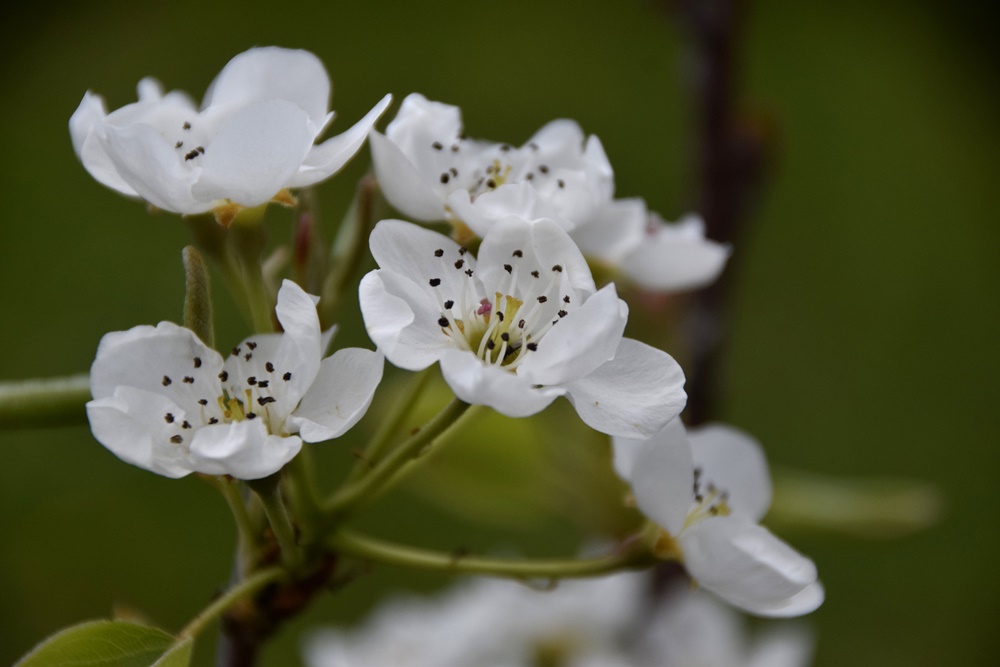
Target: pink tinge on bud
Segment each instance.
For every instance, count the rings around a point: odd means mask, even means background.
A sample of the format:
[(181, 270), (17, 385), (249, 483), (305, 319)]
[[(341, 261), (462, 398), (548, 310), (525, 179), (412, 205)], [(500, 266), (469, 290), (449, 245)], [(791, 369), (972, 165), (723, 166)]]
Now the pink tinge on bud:
[(492, 309), (492, 304), (487, 298), (483, 298), (480, 303), (481, 303), (480, 307), (476, 312), (477, 315), (483, 315), (489, 313)]

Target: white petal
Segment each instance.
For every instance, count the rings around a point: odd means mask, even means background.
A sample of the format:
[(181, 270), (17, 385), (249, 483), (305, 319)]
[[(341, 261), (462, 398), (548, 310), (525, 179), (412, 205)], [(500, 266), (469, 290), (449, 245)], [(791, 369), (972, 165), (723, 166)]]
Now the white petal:
[(734, 515), (739, 515), (758, 522), (764, 517), (771, 503), (771, 480), (765, 455), (759, 443), (749, 435), (730, 426), (718, 424), (689, 429), (688, 435), (696, 466), (702, 469), (702, 479), (728, 494), (728, 504)]
[(636, 438), (649, 438), (678, 415), (686, 403), (686, 395), (683, 388), (685, 379), (679, 364), (665, 352), (628, 338), (622, 338), (614, 359), (602, 365), (589, 374), (567, 385), (568, 396), (583, 421), (596, 430), (613, 435)]
[(472, 199), (468, 191), (463, 189), (452, 192), (446, 200), (454, 218), (461, 221), (480, 237), (485, 237), (496, 221), (507, 216), (515, 216), (529, 221), (541, 217), (535, 188), (529, 182), (521, 182), (502, 185), (494, 190), (484, 192)]
[(192, 214), (205, 212), (214, 206), (214, 202), (199, 200), (192, 195), (191, 187), (199, 172), (195, 169), (189, 171), (183, 167), (174, 145), (167, 142), (155, 128), (145, 124), (138, 124), (118, 127), (106, 122), (101, 129), (99, 139), (115, 170), (125, 183), (139, 195), (160, 209), (183, 214)]
[(388, 107), (392, 99), (392, 95), (387, 95), (359, 121), (346, 131), (321, 143), (310, 150), (298, 171), (287, 183), (287, 187), (306, 187), (322, 180), (338, 172), (360, 149), (375, 123)]
[(520, 376), (500, 368), (486, 365), (470, 352), (453, 349), (444, 352), (440, 359), (442, 375), (458, 398), (468, 403), (488, 406), (500, 413), (510, 417), (524, 417), (538, 413), (564, 392), (560, 389), (551, 387), (537, 388)]
[(609, 284), (592, 296), (581, 306), (572, 310), (538, 342), (538, 349), (521, 364), (518, 372), (525, 375), (533, 384), (550, 385), (563, 384), (580, 379), (593, 372), (615, 356), (621, 341), (628, 315), (627, 305), (618, 297), (613, 284)]
[(235, 107), (244, 106), (256, 102), (277, 99), (285, 100), (297, 106), (307, 114), (317, 128), (323, 126), (329, 105), (330, 91), (330, 81), (323, 64), (314, 54), (303, 50), (294, 50), (276, 47), (262, 47), (251, 49), (234, 57), (223, 69), (210, 86), (203, 102), (203, 108), (228, 106)]
[(252, 103), (236, 112), (221, 124), (216, 135), (205, 148), (205, 154), (199, 157), (202, 169), (201, 175), (193, 187), (193, 195), (202, 200), (226, 199), (250, 207), (266, 203), (280, 190), (285, 187), (301, 165), (315, 138), (317, 130), (305, 112), (290, 102), (282, 100), (270, 100)]
[(536, 279), (530, 275), (531, 266), (537, 266), (547, 277), (551, 275), (557, 265), (561, 270), (560, 279), (576, 290), (583, 291), (587, 297), (596, 290), (590, 270), (582, 254), (567, 233), (553, 221), (544, 219), (531, 221), (512, 216), (500, 219), (492, 226), (483, 241), (478, 254), (478, 270), (480, 279), (485, 286), (498, 286), (507, 282), (509, 278), (504, 265), (512, 263), (514, 251), (520, 250), (524, 255), (515, 262), (519, 265), (516, 285), (521, 294), (537, 291), (537, 285), (531, 285)]
[[(436, 293), (428, 282), (435, 278), (442, 281), (439, 290), (444, 297), (459, 300), (459, 294), (469, 280), (462, 270), (468, 269), (477, 270), (477, 262), (470, 254), (463, 254), (459, 246), (446, 236), (411, 223), (395, 220), (383, 220), (377, 224), (370, 237), (370, 248), (373, 256), (380, 267), (404, 276), (417, 284), (436, 302)], [(460, 270), (453, 264), (459, 258), (464, 259)]]
[[(746, 667), (807, 667), (812, 664), (815, 641), (813, 634), (808, 627), (795, 623), (780, 623), (768, 628), (756, 641), (746, 660)], [(808, 591), (812, 593), (818, 587), (822, 592), (822, 588), (818, 583), (814, 586), (810, 586), (796, 597), (802, 596)]]
[[(183, 477), (194, 470), (185, 445), (171, 442), (170, 438), (177, 434), (179, 424), (184, 421), (185, 411), (167, 398), (159, 394), (128, 387), (117, 387), (113, 394), (87, 402), (87, 414), (94, 437), (103, 445), (123, 461), (161, 475), (173, 478)], [(168, 413), (176, 416), (174, 424), (168, 424), (163, 417)]]
[(644, 200), (636, 198), (609, 201), (596, 209), (585, 223), (576, 227), (571, 233), (572, 238), (578, 245), (585, 256), (612, 264), (616, 264), (643, 242), (648, 213)]
[(462, 132), (463, 126), (460, 109), (455, 106), (429, 100), (421, 94), (412, 93), (404, 99), (396, 116), (386, 129), (386, 137), (406, 155), (412, 158), (424, 154), (431, 149), (432, 142), (436, 140), (445, 143), (456, 139)]
[(743, 664), (746, 650), (740, 616), (713, 596), (693, 589), (683, 581), (672, 586), (660, 600), (659, 608), (642, 637), (644, 664), (672, 667), (736, 667)]
[(286, 279), (279, 290), (275, 312), (283, 330), (276, 358), (273, 362), (276, 368), (290, 370), (294, 373), (290, 383), (294, 387), (299, 388), (299, 397), (312, 384), (319, 370), (323, 352), (323, 337), (316, 308), (317, 298), (308, 294), (298, 284)]
[(419, 287), (410, 280), (392, 271), (381, 270), (371, 272), (362, 279), (359, 288), (359, 301), (366, 329), (370, 338), (393, 365), (409, 370), (419, 370), (425, 368), (438, 360), (442, 352), (450, 347), (449, 339), (441, 330), (437, 322), (440, 312), (436, 303)]
[(359, 348), (349, 348), (340, 350), (323, 361), (318, 375), (299, 405), (293, 416), (302, 439), (307, 442), (318, 442), (338, 437), (358, 422), (370, 405), (377, 387), (382, 378), (384, 361), (382, 354)]
[(128, 196), (138, 196), (134, 188), (127, 184), (117, 172), (113, 163), (98, 135), (97, 129), (107, 115), (102, 97), (87, 92), (78, 108), (71, 117), (69, 124), (71, 136), (75, 152), (88, 172), (100, 183)]
[(92, 396), (97, 399), (112, 395), (118, 386), (127, 386), (162, 395), (189, 413), (199, 414), (198, 401), (203, 399), (214, 405), (222, 391), (218, 375), (224, 365), (218, 353), (206, 346), (189, 330), (169, 322), (163, 322), (155, 327), (142, 325), (123, 332), (111, 332), (102, 338), (90, 374)]
[(803, 556), (763, 527), (750, 520), (734, 516), (706, 518), (694, 524), (679, 536), (685, 567), (696, 581), (728, 602), (747, 611), (765, 615), (782, 615), (782, 610), (789, 609), (791, 615), (806, 613), (823, 601), (812, 592), (805, 594), (807, 604), (800, 604), (795, 597), (817, 582), (816, 568), (811, 560)]
[(621, 270), (639, 286), (653, 290), (675, 291), (695, 289), (712, 283), (722, 271), (731, 252), (730, 246), (705, 239), (701, 220), (696, 218), (688, 218), (674, 225), (658, 223), (652, 232), (621, 261)]
[(261, 418), (236, 422), (202, 427), (195, 432), (190, 448), (192, 458), (198, 471), (205, 474), (226, 475), (245, 480), (262, 478), (277, 472), (298, 453), (302, 445), (301, 439), (296, 436), (283, 437), (269, 434)]
[[(683, 425), (679, 419), (675, 419), (653, 437), (638, 444), (615, 437), (613, 441), (616, 452), (620, 448), (634, 449), (632, 453), (625, 451), (615, 457), (634, 458), (626, 477), (631, 483), (636, 503), (641, 511), (672, 535), (680, 533), (692, 503), (693, 461)], [(628, 461), (622, 460), (617, 464), (625, 468)]]
[(445, 215), (444, 200), (432, 187), (409, 158), (387, 137), (377, 132), (372, 132), (369, 136), (373, 165), (379, 185), (385, 198), (395, 209), (416, 220), (426, 222), (443, 220)]

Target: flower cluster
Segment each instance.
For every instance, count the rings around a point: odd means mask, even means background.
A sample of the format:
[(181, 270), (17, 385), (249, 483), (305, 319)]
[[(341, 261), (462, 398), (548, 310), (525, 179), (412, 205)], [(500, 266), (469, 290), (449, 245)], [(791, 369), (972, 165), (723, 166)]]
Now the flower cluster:
[[(124, 461), (171, 478), (196, 473), (252, 480), (273, 476), (298, 454), (303, 444), (335, 439), (362, 419), (382, 378), (383, 360), (411, 372), (436, 365), (457, 399), (441, 414), (456, 419), (470, 404), (485, 405), (508, 417), (528, 417), (564, 396), (587, 426), (613, 437), (614, 465), (646, 521), (629, 540), (643, 552), (629, 566), (654, 556), (679, 562), (700, 586), (740, 609), (763, 616), (793, 616), (811, 612), (824, 600), (815, 565), (760, 525), (772, 497), (768, 469), (761, 447), (747, 435), (724, 425), (686, 431), (679, 416), (686, 403), (683, 370), (668, 353), (624, 335), (630, 310), (612, 282), (595, 281), (595, 272), (659, 292), (691, 289), (712, 282), (724, 268), (730, 248), (706, 238), (703, 222), (694, 215), (668, 224), (638, 199), (614, 199), (614, 173), (600, 141), (569, 120), (550, 121), (521, 147), (465, 138), (459, 109), (410, 94), (383, 135), (372, 128), (391, 100), (388, 95), (345, 134), (315, 143), (334, 115), (327, 110), (330, 85), (322, 64), (310, 53), (270, 47), (251, 50), (234, 58), (211, 84), (200, 109), (182, 92), (165, 93), (151, 78), (139, 83), (139, 101), (108, 114), (101, 99), (88, 93), (69, 123), (74, 146), (87, 171), (106, 186), (179, 214), (214, 213), (224, 228), (240, 208), (292, 202), (288, 189), (312, 185), (338, 171), (369, 138), (380, 190), (403, 217), (423, 223), (449, 222), (451, 235), (406, 220), (386, 219), (375, 224), (367, 241), (377, 267), (359, 280), (359, 302), (365, 328), (378, 351), (348, 348), (324, 358), (334, 330), (321, 331), (316, 297), (261, 267), (260, 248), (234, 242), (217, 253), (260, 332), (243, 339), (225, 359), (190, 329), (167, 322), (105, 335), (91, 370), (90, 424), (96, 439)], [(531, 658), (512, 649), (550, 650), (553, 637), (587, 647), (570, 665), (687, 664), (682, 635), (650, 632), (640, 647), (646, 657), (624, 656), (603, 640), (629, 618), (639, 579), (623, 576), (548, 597), (544, 604), (515, 589), (480, 583), (444, 606), (453, 623), (492, 628), (494, 644), (477, 643), (476, 658), (525, 665)], [(339, 492), (319, 503), (311, 480), (292, 486), (305, 498), (313, 556), (337, 536), (338, 521), (391, 484), (450, 423), (433, 422), (394, 449), (377, 439)], [(405, 664), (474, 664), (465, 645), (422, 662), (407, 646), (434, 632), (404, 609), (377, 623), (380, 635), (397, 636), (390, 642), (342, 639), (335, 659), (315, 658), (314, 664)], [(297, 538), (283, 511), (264, 508), (287, 566)], [(220, 238), (233, 239), (251, 223), (217, 231)], [(324, 291), (343, 282), (323, 276)]]

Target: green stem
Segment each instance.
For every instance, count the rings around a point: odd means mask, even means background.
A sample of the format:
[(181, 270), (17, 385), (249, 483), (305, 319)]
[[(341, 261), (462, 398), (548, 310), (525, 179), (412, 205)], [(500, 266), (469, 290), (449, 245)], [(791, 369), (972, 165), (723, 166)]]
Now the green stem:
[(256, 552), (257, 546), (255, 537), (257, 531), (249, 515), (237, 481), (215, 476), (203, 475), (204, 479), (217, 488), (225, 500), (232, 514), (237, 527), (238, 547), (238, 556), (241, 573), (248, 572), (256, 563)]
[(589, 577), (602, 575), (622, 570), (640, 568), (651, 564), (654, 560), (640, 541), (634, 542), (614, 553), (596, 558), (584, 559), (502, 559), (467, 556), (417, 548), (381, 540), (348, 531), (340, 531), (330, 538), (332, 546), (341, 553), (373, 561), (412, 568), (464, 574), (477, 574), (518, 579), (549, 578), (553, 579)]
[(87, 419), (84, 405), (91, 397), (89, 378), (85, 373), (66, 377), (0, 382), (0, 429), (11, 429), (31, 427), (43, 427), (86, 423)]
[(294, 570), (301, 562), (302, 558), (296, 539), (294, 530), (281, 497), (280, 488), (278, 482), (278, 474), (259, 480), (247, 482), (258, 496), (281, 552), (282, 562), (287, 569)]
[(211, 623), (242, 598), (253, 594), (270, 584), (280, 580), (288, 575), (281, 567), (272, 567), (257, 572), (231, 588), (213, 602), (200, 613), (180, 631), (177, 636), (179, 640), (196, 637)]
[(434, 418), (412, 436), (375, 465), (368, 474), (355, 482), (342, 488), (324, 507), (328, 520), (334, 522), (342, 519), (374, 498), (389, 486), (389, 482), (403, 469), (410, 466), (433, 442), (439, 436), (457, 421), (470, 408), (469, 404), (455, 398)]
[(401, 396), (397, 397), (393, 402), (392, 412), (382, 421), (381, 425), (365, 450), (363, 455), (359, 457), (354, 467), (344, 483), (349, 484), (361, 477), (379, 463), (384, 456), (394, 434), (396, 434), (417, 403), (431, 376), (431, 369), (429, 368), (416, 374)]
[(307, 444), (292, 461), (284, 468), (285, 478), (295, 513), (300, 523), (302, 542), (308, 544), (313, 541), (315, 531), (314, 529), (320, 514), (320, 498), (314, 473), (314, 465), (311, 450)]

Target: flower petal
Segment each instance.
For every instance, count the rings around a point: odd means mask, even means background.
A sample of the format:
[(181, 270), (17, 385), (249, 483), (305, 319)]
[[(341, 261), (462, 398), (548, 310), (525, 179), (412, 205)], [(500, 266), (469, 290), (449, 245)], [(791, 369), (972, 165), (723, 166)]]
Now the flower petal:
[(684, 427), (680, 419), (673, 419), (657, 434), (648, 440), (638, 441), (615, 437), (612, 442), (615, 449), (616, 468), (620, 471), (628, 468), (624, 478), (631, 483), (636, 503), (641, 511), (672, 535), (680, 534), (692, 504), (693, 462)]
[(453, 218), (462, 222), (480, 237), (485, 237), (498, 219), (509, 216), (532, 220), (541, 217), (536, 189), (527, 182), (504, 184), (494, 190), (489, 190), (472, 198), (467, 190), (462, 189), (452, 192), (447, 199), (447, 205), (450, 209)]
[(103, 98), (88, 91), (84, 96), (79, 106), (70, 119), (69, 126), (74, 150), (88, 172), (100, 183), (129, 196), (138, 196), (135, 190), (124, 181), (118, 174), (95, 130), (104, 120), (107, 114)]
[(730, 246), (704, 238), (704, 225), (699, 218), (691, 216), (673, 225), (658, 222), (653, 231), (620, 262), (623, 273), (641, 287), (653, 290), (675, 291), (697, 289), (713, 282), (722, 271), (731, 252)]
[(205, 474), (226, 475), (245, 480), (258, 479), (275, 473), (296, 455), (302, 446), (302, 440), (296, 436), (283, 437), (269, 434), (262, 419), (254, 419), (225, 424), (206, 426), (197, 430), (190, 446), (191, 455), (197, 471)]
[(388, 107), (392, 99), (392, 95), (386, 95), (378, 104), (348, 130), (313, 147), (306, 156), (298, 171), (287, 183), (286, 187), (306, 187), (335, 174), (359, 151), (375, 123)]
[[(464, 253), (458, 245), (446, 236), (411, 223), (395, 220), (383, 220), (377, 224), (370, 237), (370, 248), (373, 256), (380, 267), (406, 277), (422, 288), (433, 301), (437, 301), (436, 292), (430, 287), (429, 280), (435, 278), (442, 281), (439, 289), (446, 297), (458, 300), (468, 278), (462, 273), (462, 269), (477, 270), (477, 262), (470, 254)], [(460, 269), (452, 263), (459, 258), (463, 260)]]
[(178, 423), (184, 420), (185, 411), (168, 398), (160, 394), (124, 386), (116, 388), (113, 394), (88, 402), (86, 406), (88, 418), (94, 437), (103, 445), (123, 461), (161, 475), (173, 478), (183, 477), (195, 469), (185, 446), (171, 441), (178, 428), (166, 422), (163, 417), (167, 413), (175, 415)]
[[(749, 612), (760, 616), (776, 618), (787, 618), (804, 615), (816, 610), (825, 601), (825, 590), (821, 582), (817, 581), (810, 584), (798, 593), (788, 598), (772, 602), (746, 601), (738, 605)], [(770, 666), (778, 663), (760, 662), (761, 667), (765, 665)]]
[(609, 284), (592, 296), (581, 306), (571, 311), (539, 341), (537, 351), (531, 354), (521, 365), (517, 372), (526, 376), (533, 384), (550, 385), (569, 383), (585, 377), (613, 358), (617, 352), (627, 320), (628, 306), (618, 297), (614, 284)]
[(385, 136), (377, 132), (372, 132), (369, 136), (373, 165), (379, 185), (385, 198), (395, 209), (416, 220), (426, 222), (443, 220), (445, 216), (444, 199), (430, 185), (410, 159), (400, 149), (396, 144)]
[(685, 379), (679, 364), (665, 352), (628, 338), (622, 338), (614, 358), (587, 375), (567, 385), (568, 396), (583, 421), (596, 430), (613, 435), (634, 438), (649, 438), (676, 417), (686, 404), (686, 395), (683, 388)]
[(288, 49), (277, 47), (260, 47), (251, 49), (236, 56), (229, 61), (209, 87), (201, 108), (218, 107), (240, 107), (256, 102), (278, 99), (285, 100), (295, 105), (305, 112), (317, 128), (324, 124), (329, 105), (330, 91), (329, 77), (321, 61), (309, 51)]
[(368, 409), (383, 373), (384, 359), (381, 354), (360, 348), (349, 348), (340, 350), (322, 361), (319, 373), (291, 418), (298, 426), (298, 432), (305, 442), (318, 442), (338, 437), (358, 422)]
[(702, 479), (728, 494), (728, 505), (734, 514), (759, 522), (765, 515), (770, 505), (772, 488), (768, 466), (763, 450), (757, 441), (747, 434), (727, 425), (713, 424), (688, 430), (688, 435), (696, 466), (702, 469)]
[[(555, 271), (560, 274), (559, 279), (589, 297), (596, 289), (590, 270), (583, 256), (568, 234), (554, 221), (543, 219), (531, 221), (514, 216), (508, 216), (497, 221), (490, 229), (483, 241), (478, 254), (478, 268), (480, 279), (484, 285), (501, 285), (508, 281), (505, 264), (511, 264), (514, 252), (519, 250), (524, 254), (516, 263), (525, 267), (536, 266), (548, 277)], [(537, 286), (531, 283), (538, 280), (531, 275), (529, 268), (520, 268), (516, 277), (516, 290), (523, 294), (531, 292), (537, 293)]]
[(214, 405), (221, 390), (218, 375), (224, 364), (218, 353), (204, 345), (192, 331), (169, 322), (162, 322), (155, 327), (139, 326), (126, 331), (106, 334), (101, 340), (90, 374), (92, 396), (96, 399), (112, 396), (119, 386), (133, 387), (148, 392), (162, 395), (187, 412), (194, 414), (200, 413), (198, 401), (204, 399)]
[(752, 613), (779, 615), (786, 609), (793, 615), (811, 611), (810, 604), (822, 602), (813, 591), (806, 594), (802, 604), (795, 597), (817, 582), (817, 571), (812, 561), (805, 557), (757, 523), (737, 516), (720, 516), (703, 519), (682, 532), (679, 537), (686, 569), (702, 586), (734, 605)]
[(644, 200), (637, 198), (610, 200), (597, 208), (584, 224), (576, 227), (571, 233), (572, 238), (578, 245), (585, 256), (615, 265), (643, 242), (648, 213)]
[(359, 299), (363, 318), (368, 335), (392, 364), (408, 370), (420, 370), (436, 362), (444, 350), (450, 347), (448, 338), (442, 333), (437, 321), (440, 315), (437, 305), (425, 291), (410, 280), (392, 271), (381, 270), (369, 272), (361, 281), (359, 288)]
[(109, 123), (102, 124), (99, 136), (101, 146), (110, 159), (115, 170), (122, 180), (140, 196), (158, 208), (176, 213), (189, 214), (201, 213), (210, 210), (216, 203), (197, 199), (192, 195), (191, 188), (199, 173), (197, 168), (190, 170), (184, 168), (173, 144), (169, 144), (157, 130), (147, 124), (135, 124), (119, 127)]
[(524, 417), (538, 413), (564, 392), (560, 388), (548, 387), (536, 387), (522, 377), (501, 368), (486, 365), (471, 352), (453, 349), (444, 352), (440, 359), (442, 375), (457, 397), (468, 403), (487, 406), (508, 417)]
[(202, 200), (226, 199), (250, 208), (265, 203), (284, 187), (298, 170), (311, 147), (317, 133), (317, 127), (302, 109), (285, 100), (275, 99), (250, 103), (234, 113), (223, 122), (200, 158), (202, 172), (193, 188), (194, 196)]

